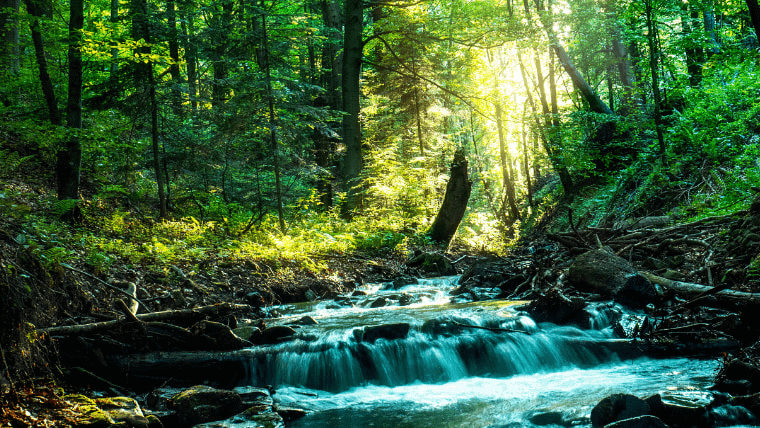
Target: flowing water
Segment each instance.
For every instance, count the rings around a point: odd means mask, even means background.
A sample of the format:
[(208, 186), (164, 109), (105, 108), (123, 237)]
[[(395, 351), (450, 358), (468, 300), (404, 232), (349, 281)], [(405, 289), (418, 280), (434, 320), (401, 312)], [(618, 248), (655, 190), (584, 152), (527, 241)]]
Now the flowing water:
[[(491, 301), (450, 303), (450, 294), (457, 277), (428, 279), (397, 289), (380, 284), (365, 289), (366, 295), (341, 300), (281, 306), (279, 324), (312, 323), (298, 328), (298, 338), (281, 344), (249, 349), (249, 385), (271, 385), (276, 391), (274, 397), (279, 406), (307, 409), (310, 414), (287, 425), (294, 427), (507, 427), (553, 426), (591, 426), (588, 418), (591, 408), (608, 394), (629, 393), (643, 398), (659, 392), (665, 399), (691, 406), (711, 400), (707, 390), (720, 363), (715, 360), (629, 358), (611, 334), (611, 323), (622, 310), (616, 306), (601, 303), (592, 311), (594, 328), (589, 330), (536, 323), (518, 309), (522, 302)], [(724, 425), (732, 425), (730, 416)]]

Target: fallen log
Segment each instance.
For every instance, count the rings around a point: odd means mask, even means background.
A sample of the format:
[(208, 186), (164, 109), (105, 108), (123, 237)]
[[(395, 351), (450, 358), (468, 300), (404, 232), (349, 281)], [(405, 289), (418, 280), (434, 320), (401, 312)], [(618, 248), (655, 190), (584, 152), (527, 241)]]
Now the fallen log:
[[(217, 317), (222, 316), (239, 311), (253, 311), (252, 307), (248, 305), (224, 303), (222, 304), (212, 305), (191, 309), (162, 311), (135, 315), (139, 321), (146, 322), (160, 321), (164, 322), (173, 321), (180, 321), (184, 323), (191, 323), (209, 317)], [(76, 325), (58, 326), (38, 329), (39, 333), (55, 336), (85, 334), (101, 331), (108, 330), (123, 323), (125, 320), (110, 320), (108, 321)]]
[(704, 306), (730, 310), (734, 311), (739, 310), (743, 311), (760, 309), (760, 295), (732, 290), (722, 290), (699, 284), (677, 281), (657, 276), (648, 272), (641, 271), (639, 273), (653, 283), (657, 284), (667, 291), (672, 292), (689, 301), (700, 298), (699, 303)]

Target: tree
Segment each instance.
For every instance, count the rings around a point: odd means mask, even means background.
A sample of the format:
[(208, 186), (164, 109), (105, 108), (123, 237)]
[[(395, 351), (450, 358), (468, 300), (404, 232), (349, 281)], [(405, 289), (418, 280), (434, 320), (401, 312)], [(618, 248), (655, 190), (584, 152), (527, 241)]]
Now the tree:
[(471, 193), (472, 183), (469, 179), (468, 172), (468, 163), (463, 149), (458, 149), (454, 155), (450, 170), (450, 176), (442, 204), (427, 234), (434, 241), (446, 245), (451, 241), (465, 213)]
[(760, 5), (758, 4), (758, 0), (745, 0), (748, 7), (751, 20), (752, 24), (754, 28), (756, 37), (758, 38), (758, 42), (760, 43)]
[[(0, 51), (0, 66), (2, 69), (2, 73), (6, 73), (4, 80), (12, 82), (16, 81), (20, 70), (20, 58), (19, 27), (20, 23), (19, 16), (20, 0), (0, 0), (0, 38), (3, 47)], [(13, 93), (4, 93), (0, 94), (0, 101), (7, 106), (18, 102), (18, 90), (13, 90)]]
[(79, 134), (82, 128), (82, 85), (83, 73), (81, 44), (82, 38), (82, 31), (84, 24), (84, 0), (70, 0), (69, 38), (68, 57), (69, 64), (68, 75), (68, 98), (66, 110), (68, 133), (64, 148), (58, 151), (57, 158), (58, 199), (79, 199), (80, 172), (82, 153), (81, 143)]
[(363, 17), (364, 3), (360, 0), (345, 0), (344, 9), (344, 33), (342, 70), (343, 126), (343, 143), (345, 147), (345, 154), (342, 161), (342, 171), (343, 180), (348, 187), (346, 200), (342, 208), (343, 216), (350, 216), (359, 206), (359, 176), (363, 166), (362, 151), (361, 127), (359, 117), (361, 92), (360, 81), (363, 52)]

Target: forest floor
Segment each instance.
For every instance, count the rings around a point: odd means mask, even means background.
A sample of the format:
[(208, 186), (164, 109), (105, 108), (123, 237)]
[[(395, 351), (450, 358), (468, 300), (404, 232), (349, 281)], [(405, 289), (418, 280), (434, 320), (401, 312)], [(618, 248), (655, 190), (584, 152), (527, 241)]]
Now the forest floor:
[[(760, 291), (760, 283), (756, 277), (760, 240), (760, 214), (753, 210), (681, 224), (664, 223), (616, 228), (576, 228), (557, 234), (535, 233), (522, 239), (506, 256), (493, 256), (419, 249), (410, 254), (386, 251), (344, 253), (319, 256), (324, 267), (318, 274), (288, 261), (231, 264), (213, 256), (204, 261), (204, 273), (192, 274), (174, 265), (162, 271), (142, 271), (126, 265), (114, 267), (108, 276), (96, 275), (74, 261), (47, 266), (18, 240), (12, 226), (0, 230), (0, 281), (3, 285), (3, 327), (0, 384), (0, 426), (76, 426), (83, 420), (79, 405), (64, 397), (64, 393), (96, 394), (98, 377), (71, 376), (57, 351), (67, 352), (44, 328), (86, 324), (128, 318), (120, 302), (129, 300), (121, 290), (135, 283), (142, 313), (164, 311), (178, 313), (186, 309), (236, 303), (238, 310), (215, 318), (233, 328), (239, 319), (258, 319), (264, 324), (272, 304), (331, 298), (347, 294), (362, 284), (451, 273), (451, 266), (436, 265), (435, 260), (446, 260), (464, 277), (456, 293), (467, 295), (474, 300), (496, 298), (545, 299), (551, 313), (568, 304), (572, 308), (577, 299), (595, 298), (586, 290), (580, 291), (568, 279), (568, 270), (579, 254), (604, 246), (642, 270), (652, 271), (657, 277), (688, 284), (701, 284), (713, 288), (696, 299), (680, 299), (671, 293), (668, 301), (640, 302), (642, 307), (654, 302), (662, 310), (652, 314), (652, 321), (659, 319), (659, 327), (620, 334), (654, 341), (665, 346), (708, 341), (717, 338), (737, 339), (741, 347), (724, 357), (741, 363), (743, 375), (722, 373), (724, 387), (743, 396), (760, 392), (760, 351), (757, 342), (758, 322), (742, 307), (713, 309), (725, 288), (751, 295)], [(141, 351), (156, 350), (158, 345), (141, 343)], [(434, 256), (426, 262), (413, 257), (420, 254)], [(186, 349), (176, 343), (164, 349)]]

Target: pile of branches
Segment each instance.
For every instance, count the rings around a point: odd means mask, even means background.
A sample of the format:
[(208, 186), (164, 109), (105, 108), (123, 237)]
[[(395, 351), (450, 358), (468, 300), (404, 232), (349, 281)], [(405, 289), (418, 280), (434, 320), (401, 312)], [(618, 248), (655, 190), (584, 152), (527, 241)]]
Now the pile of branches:
[(730, 215), (708, 217), (687, 223), (672, 225), (673, 220), (669, 217), (647, 217), (613, 227), (593, 227), (579, 228), (574, 225), (570, 214), (571, 231), (549, 234), (548, 238), (565, 246), (571, 253), (578, 254), (603, 246), (607, 247), (636, 266), (679, 280), (711, 286), (722, 283), (728, 288), (736, 288), (751, 292), (760, 285), (753, 274), (751, 265), (760, 252), (760, 216), (751, 211), (738, 212)]

